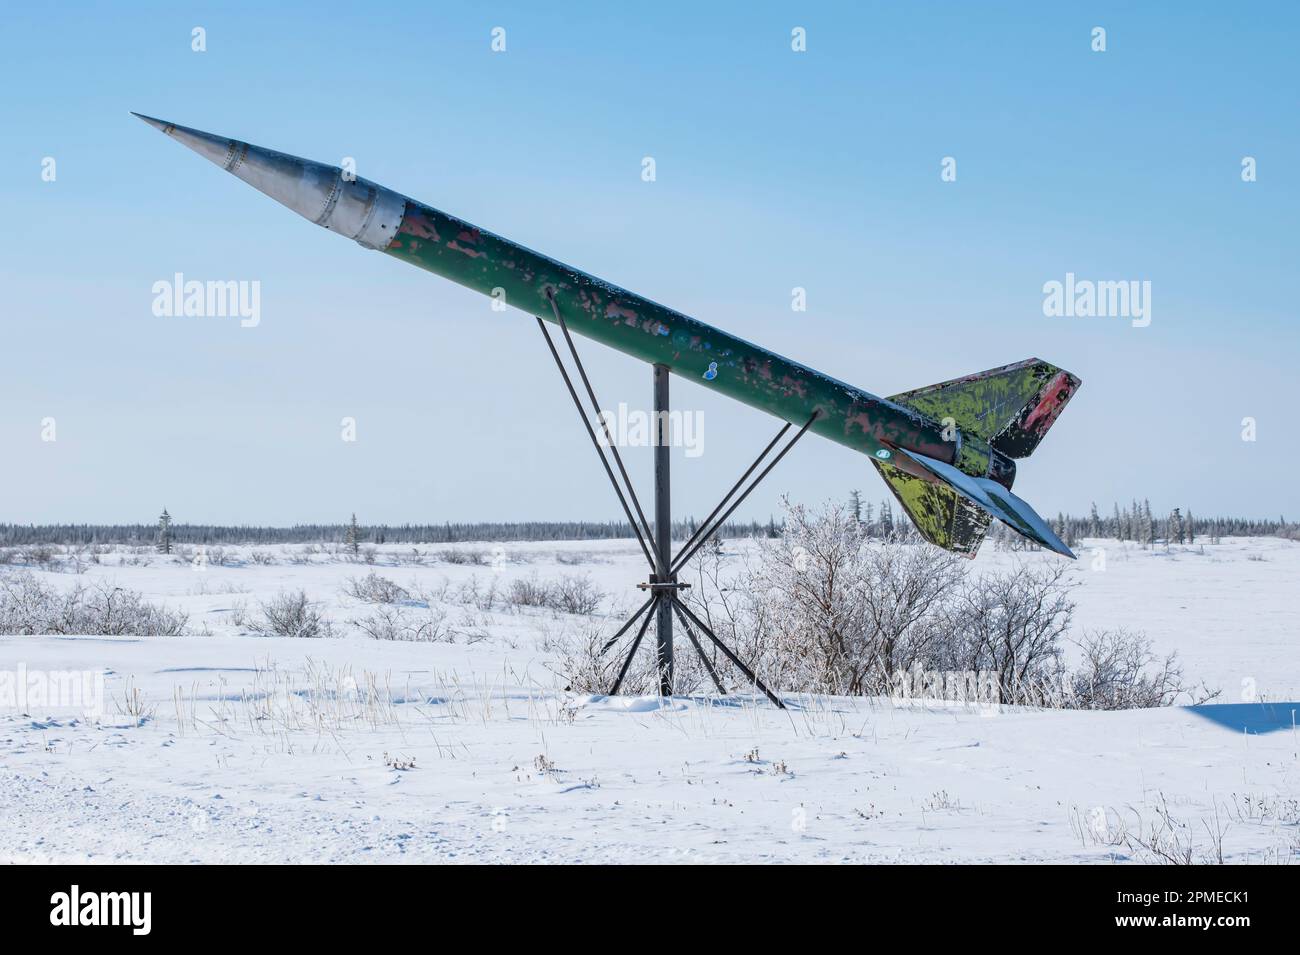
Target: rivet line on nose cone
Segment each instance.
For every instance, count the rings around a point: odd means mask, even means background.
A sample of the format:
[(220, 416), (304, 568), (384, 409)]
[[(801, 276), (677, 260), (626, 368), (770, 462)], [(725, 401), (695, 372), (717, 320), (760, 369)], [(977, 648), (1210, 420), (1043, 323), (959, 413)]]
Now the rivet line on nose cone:
[(234, 172), (243, 162), (247, 155), (248, 145), (239, 141), (231, 140), (229, 144), (226, 160), (223, 166), (226, 172)]
[(332, 185), (331, 190), (326, 199), (321, 213), (313, 220), (315, 224), (328, 228), (328, 222), (332, 215), (342, 190), (343, 176), (343, 170), (338, 168), (336, 177)]

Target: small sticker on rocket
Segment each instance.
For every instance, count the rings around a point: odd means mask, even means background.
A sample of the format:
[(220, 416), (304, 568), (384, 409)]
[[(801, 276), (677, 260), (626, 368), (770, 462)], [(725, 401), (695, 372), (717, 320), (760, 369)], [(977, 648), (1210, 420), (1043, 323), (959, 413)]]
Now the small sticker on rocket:
[(717, 362), (710, 362), (708, 368), (704, 374), (703, 378), (710, 381), (715, 379), (718, 373), (717, 368)]
[(876, 457), (883, 460), (891, 458), (891, 453), (888, 449), (882, 448), (875, 452)]

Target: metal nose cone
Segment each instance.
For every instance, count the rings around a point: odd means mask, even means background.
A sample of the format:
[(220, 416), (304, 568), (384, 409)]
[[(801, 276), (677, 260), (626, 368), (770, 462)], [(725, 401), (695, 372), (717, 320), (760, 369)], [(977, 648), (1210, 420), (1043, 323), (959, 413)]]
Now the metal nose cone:
[(139, 114), (131, 113), (278, 202), (318, 225), (347, 236), (372, 249), (384, 249), (396, 233), (405, 209), (405, 199), (390, 190), (343, 172), (340, 168), (290, 155)]
[(138, 118), (213, 162), (230, 171), (230, 161), (236, 149), (245, 145), (234, 140), (178, 125), (136, 113), (131, 113)]

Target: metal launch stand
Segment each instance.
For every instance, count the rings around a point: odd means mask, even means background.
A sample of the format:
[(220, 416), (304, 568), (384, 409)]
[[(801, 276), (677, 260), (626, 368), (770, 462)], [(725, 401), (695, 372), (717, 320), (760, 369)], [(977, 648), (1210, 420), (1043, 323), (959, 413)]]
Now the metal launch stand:
[(654, 398), (654, 423), (655, 521), (652, 529), (641, 506), (567, 326), (557, 306), (552, 289), (545, 293), (596, 417), (600, 422), (614, 464), (613, 468), (583, 408), (583, 404), (544, 320), (538, 317), (537, 322), (578, 413), (648, 563), (649, 579), (637, 587), (649, 593), (649, 597), (600, 649), (602, 657), (640, 620), (640, 624), (608, 695), (617, 694), (653, 618), (656, 622), (656, 656), (660, 696), (673, 696), (673, 618), (675, 614), (720, 695), (726, 692), (695, 631), (703, 634), (778, 708), (785, 709), (784, 703), (758, 677), (677, 595), (691, 585), (678, 582), (677, 574), (722, 525), (812, 425), (820, 413), (816, 411), (732, 502), (732, 499), (792, 426), (787, 422), (680, 549), (676, 557), (672, 557), (668, 419), (669, 403), (669, 367), (658, 363), (653, 366)]

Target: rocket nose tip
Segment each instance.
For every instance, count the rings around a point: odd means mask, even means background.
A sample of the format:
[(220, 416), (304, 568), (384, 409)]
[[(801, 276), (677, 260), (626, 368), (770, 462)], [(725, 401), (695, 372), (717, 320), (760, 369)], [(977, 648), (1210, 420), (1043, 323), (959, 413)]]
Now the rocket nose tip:
[(133, 112), (132, 114), (174, 140), (215, 163), (229, 169), (228, 164), (234, 149), (241, 144), (232, 139)]
[(157, 129), (161, 131), (166, 132), (170, 129), (174, 128), (175, 124), (164, 121), (130, 110), (130, 114)]

